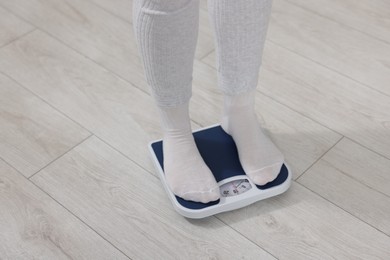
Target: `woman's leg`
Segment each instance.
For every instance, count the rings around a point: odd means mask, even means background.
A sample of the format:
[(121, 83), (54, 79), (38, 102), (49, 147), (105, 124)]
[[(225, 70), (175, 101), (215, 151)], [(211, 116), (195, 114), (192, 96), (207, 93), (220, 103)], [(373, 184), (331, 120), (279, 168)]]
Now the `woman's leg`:
[(137, 42), (143, 63), (146, 79), (159, 111), (163, 133), (164, 171), (168, 186), (178, 196), (188, 200), (207, 202), (219, 199), (219, 188), (214, 177), (200, 155), (195, 143), (191, 128), (189, 113), (189, 102), (192, 95), (192, 74), (194, 58), (198, 34), (199, 10), (199, 0), (133, 0), (133, 25)]
[(282, 153), (262, 131), (254, 110), (256, 90), (264, 45), (273, 0), (208, 0), (209, 15), (215, 35), (218, 78), (218, 85), (224, 95), (224, 110), (221, 124), (224, 130), (232, 136), (237, 146), (240, 161), (247, 175), (257, 184), (262, 185), (276, 178), (284, 161)]

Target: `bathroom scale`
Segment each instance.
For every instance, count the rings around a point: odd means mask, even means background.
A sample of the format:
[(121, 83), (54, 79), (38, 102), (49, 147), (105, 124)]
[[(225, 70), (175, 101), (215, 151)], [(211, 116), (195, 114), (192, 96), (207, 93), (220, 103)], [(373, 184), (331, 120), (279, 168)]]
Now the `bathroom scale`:
[(231, 136), (225, 132), (219, 124), (217, 124), (193, 131), (193, 135), (198, 149), (204, 161), (212, 172), (220, 188), (220, 199), (206, 203), (190, 201), (179, 197), (172, 193), (165, 180), (164, 174), (163, 155), (162, 139), (149, 142), (149, 149), (160, 179), (167, 194), (172, 203), (175, 210), (184, 217), (197, 219), (207, 217), (219, 213), (233, 210), (241, 208), (261, 200), (278, 195), (286, 191), (291, 184), (292, 172), (286, 163), (284, 163), (279, 174), (275, 180), (264, 185), (256, 185), (246, 175), (239, 161), (238, 152), (235, 144)]

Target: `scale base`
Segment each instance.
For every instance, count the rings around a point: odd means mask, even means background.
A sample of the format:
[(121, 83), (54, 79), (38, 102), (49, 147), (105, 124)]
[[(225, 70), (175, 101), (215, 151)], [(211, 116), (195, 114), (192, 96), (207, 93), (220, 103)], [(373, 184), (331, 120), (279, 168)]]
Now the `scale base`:
[(238, 195), (232, 196), (221, 195), (220, 199), (208, 203), (204, 203), (185, 200), (172, 193), (166, 182), (164, 173), (163, 158), (162, 139), (156, 140), (149, 143), (149, 149), (160, 179), (172, 203), (175, 210), (184, 217), (197, 219), (207, 217), (219, 213), (233, 210), (244, 207), (258, 201), (278, 195), (286, 191), (291, 186), (292, 172), (285, 162), (279, 174), (275, 180), (262, 186), (254, 184), (246, 175), (239, 161), (237, 149), (232, 137), (224, 131), (220, 125), (214, 125), (193, 131), (194, 138), (198, 149), (207, 166), (210, 168), (217, 182), (220, 187), (225, 184), (235, 180), (247, 179), (251, 187), (250, 189)]

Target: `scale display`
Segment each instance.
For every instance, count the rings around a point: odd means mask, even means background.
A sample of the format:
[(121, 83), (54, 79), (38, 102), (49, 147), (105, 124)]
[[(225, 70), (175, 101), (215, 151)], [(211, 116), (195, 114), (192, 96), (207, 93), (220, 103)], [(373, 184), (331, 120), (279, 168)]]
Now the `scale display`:
[(252, 185), (250, 184), (248, 179), (242, 179), (238, 180), (235, 180), (224, 184), (220, 186), (220, 192), (221, 196), (226, 197), (234, 196), (239, 195), (247, 191), (252, 188)]

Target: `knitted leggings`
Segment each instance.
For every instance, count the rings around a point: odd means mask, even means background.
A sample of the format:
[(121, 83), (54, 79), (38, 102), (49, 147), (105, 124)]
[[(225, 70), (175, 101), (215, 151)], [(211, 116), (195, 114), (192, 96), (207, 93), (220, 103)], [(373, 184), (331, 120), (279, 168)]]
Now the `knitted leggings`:
[[(133, 0), (133, 26), (137, 43), (143, 64), (147, 83), (150, 87), (152, 95), (159, 106), (174, 106), (188, 102), (192, 95), (193, 64), (198, 35), (199, 19), (199, 0)], [(218, 86), (222, 93), (228, 95), (234, 95), (250, 91), (257, 87), (258, 76), (262, 58), (262, 54), (273, 0), (208, 0), (208, 7), (209, 17), (215, 37), (216, 61), (218, 77)]]

